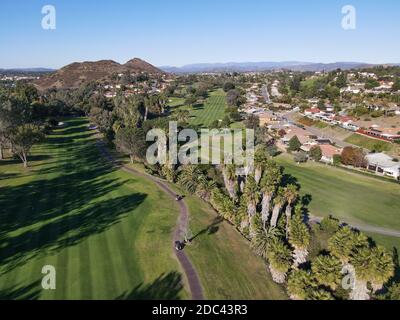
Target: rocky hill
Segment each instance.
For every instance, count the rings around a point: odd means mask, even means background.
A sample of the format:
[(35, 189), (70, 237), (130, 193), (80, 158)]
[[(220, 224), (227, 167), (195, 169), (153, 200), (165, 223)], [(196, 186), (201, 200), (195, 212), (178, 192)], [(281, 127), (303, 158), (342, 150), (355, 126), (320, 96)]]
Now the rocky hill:
[(93, 62), (84, 62), (80, 63), (76, 62), (68, 65), (55, 72), (42, 77), (34, 82), (34, 85), (38, 87), (38, 89), (42, 90), (55, 87), (56, 88), (76, 88), (86, 83), (105, 79), (115, 74), (125, 73), (127, 72), (136, 74), (144, 72), (153, 75), (165, 74), (163, 71), (144, 61), (138, 58), (134, 58), (123, 65), (111, 60), (104, 60)]

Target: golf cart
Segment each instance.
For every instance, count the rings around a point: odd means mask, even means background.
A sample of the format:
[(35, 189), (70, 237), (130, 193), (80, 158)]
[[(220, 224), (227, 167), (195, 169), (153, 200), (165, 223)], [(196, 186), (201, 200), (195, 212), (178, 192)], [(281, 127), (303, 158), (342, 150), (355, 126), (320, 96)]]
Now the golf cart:
[(182, 251), (184, 249), (184, 245), (183, 243), (179, 241), (175, 241), (175, 249), (178, 251)]

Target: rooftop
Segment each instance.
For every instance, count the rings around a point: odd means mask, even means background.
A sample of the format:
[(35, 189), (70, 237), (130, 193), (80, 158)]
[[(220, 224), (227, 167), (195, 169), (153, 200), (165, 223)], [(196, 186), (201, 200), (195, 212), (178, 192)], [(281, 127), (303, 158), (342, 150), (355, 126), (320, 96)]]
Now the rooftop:
[(383, 153), (371, 153), (373, 154), (369, 154), (365, 157), (370, 165), (375, 165), (384, 168), (400, 167), (400, 162), (393, 161), (393, 158)]

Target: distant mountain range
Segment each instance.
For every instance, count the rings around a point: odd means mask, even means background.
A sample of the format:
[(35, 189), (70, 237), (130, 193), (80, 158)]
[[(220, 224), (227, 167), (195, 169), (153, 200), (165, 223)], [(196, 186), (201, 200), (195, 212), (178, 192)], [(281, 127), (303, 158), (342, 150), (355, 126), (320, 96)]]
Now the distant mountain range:
[(370, 67), (376, 65), (359, 62), (346, 62), (324, 63), (317, 63), (293, 61), (286, 61), (282, 62), (248, 62), (238, 63), (234, 62), (230, 63), (211, 63), (191, 64), (180, 67), (162, 66), (159, 68), (166, 72), (178, 74), (191, 73), (205, 73), (234, 72), (258, 72), (285, 69), (295, 71), (309, 71), (313, 72), (324, 71), (331, 71), (339, 68), (343, 70), (356, 69)]
[(123, 65), (111, 60), (104, 60), (93, 62), (84, 62), (80, 63), (76, 62), (68, 65), (54, 72), (44, 76), (33, 82), (40, 90), (51, 88), (76, 88), (88, 82), (97, 81), (108, 78), (114, 74), (129, 72), (130, 73), (138, 73), (145, 72), (149, 74), (157, 75), (164, 74), (165, 72), (138, 58), (134, 58)]
[(5, 72), (9, 73), (13, 72), (18, 73), (25, 73), (46, 72), (53, 72), (57, 70), (53, 69), (47, 68), (42, 68), (38, 67), (40, 68), (18, 68), (4, 69), (0, 68), (0, 73)]

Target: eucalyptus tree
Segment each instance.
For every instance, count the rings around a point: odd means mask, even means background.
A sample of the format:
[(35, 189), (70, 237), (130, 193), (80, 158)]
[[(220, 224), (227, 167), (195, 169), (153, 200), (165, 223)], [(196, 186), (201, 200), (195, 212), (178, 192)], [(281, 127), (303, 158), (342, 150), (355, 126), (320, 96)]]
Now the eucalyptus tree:
[(188, 123), (188, 122), (190, 118), (190, 112), (187, 110), (178, 110), (175, 115), (176, 120), (180, 123)]
[(145, 135), (143, 129), (134, 127), (125, 127), (120, 129), (119, 129), (116, 135), (115, 139), (115, 143), (117, 147), (120, 151), (129, 155), (131, 163), (135, 161), (141, 161), (144, 159), (146, 151), (146, 146)]
[(23, 163), (23, 165), (26, 169), (28, 166), (28, 156), (31, 149), (34, 145), (42, 141), (45, 137), (43, 130), (39, 126), (31, 124), (24, 124), (19, 126), (18, 126), (11, 129), (9, 136), (10, 143), (12, 144), (13, 152), (15, 154), (20, 158)]

